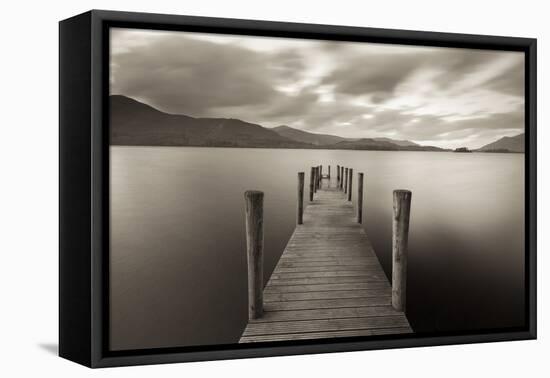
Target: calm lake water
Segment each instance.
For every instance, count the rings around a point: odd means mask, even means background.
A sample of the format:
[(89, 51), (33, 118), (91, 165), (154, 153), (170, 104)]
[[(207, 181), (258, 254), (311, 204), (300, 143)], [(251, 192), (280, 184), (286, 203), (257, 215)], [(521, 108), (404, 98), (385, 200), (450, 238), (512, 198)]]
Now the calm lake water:
[(391, 278), (391, 232), (392, 190), (400, 188), (412, 190), (408, 277), (407, 314), (416, 332), (470, 330), (524, 325), (524, 154), (464, 154), (433, 152), (403, 152), (159, 147), (111, 147), (111, 348), (130, 349), (232, 343), (237, 342), (247, 322), (247, 278), (244, 227), (244, 190), (255, 189), (265, 191), (265, 281), (269, 278), (295, 226), (296, 172), (305, 171), (308, 184), (310, 166), (331, 164), (334, 175), (338, 163), (365, 174), (364, 226), (387, 275)]

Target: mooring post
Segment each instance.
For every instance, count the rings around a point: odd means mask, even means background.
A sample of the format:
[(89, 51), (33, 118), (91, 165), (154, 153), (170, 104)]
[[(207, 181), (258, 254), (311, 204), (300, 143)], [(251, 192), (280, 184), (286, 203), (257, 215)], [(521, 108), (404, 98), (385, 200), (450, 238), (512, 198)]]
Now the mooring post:
[(322, 165), (319, 165), (318, 172), (318, 188), (320, 189), (322, 186)]
[(347, 191), (348, 185), (348, 168), (345, 168), (345, 172), (344, 185), (344, 193), (348, 192)]
[(351, 201), (352, 199), (352, 184), (353, 174), (353, 170), (351, 167), (349, 170), (348, 180), (349, 186), (347, 191), (348, 197), (348, 201)]
[(317, 189), (317, 167), (313, 167), (314, 186), (314, 193), (316, 193)]
[(316, 170), (316, 183), (317, 187), (316, 192), (320, 187), (320, 170), (319, 165)]
[(362, 224), (363, 203), (363, 188), (364, 174), (362, 173), (358, 173), (358, 181), (357, 185), (358, 189), (357, 196), (357, 219), (358, 223)]
[(331, 167), (332, 166), (328, 165), (328, 176), (329, 180), (331, 176)]
[(247, 252), (248, 274), (248, 309), (249, 319), (255, 319), (260, 318), (263, 314), (263, 245), (264, 241), (263, 218), (263, 204), (264, 192), (251, 190), (245, 192), (245, 203), (246, 237)]
[(337, 180), (339, 186), (340, 178), (340, 165), (337, 165)]
[(315, 178), (314, 167), (311, 167), (310, 178), (309, 194), (309, 198), (310, 202), (313, 201), (314, 189), (314, 180)]
[(340, 175), (340, 189), (343, 189), (344, 173), (344, 168), (342, 165)]
[(302, 223), (303, 225), (303, 207), (304, 185), (304, 172), (299, 172), (298, 175), (298, 193), (297, 214), (297, 224), (301, 225)]
[(323, 167), (324, 166), (320, 165), (320, 176), (322, 179), (322, 175)]
[(412, 194), (410, 190), (394, 190), (393, 195), (393, 212), (392, 235), (392, 305), (395, 310), (401, 311), (405, 311), (406, 307), (406, 290), (407, 270), (408, 238), (411, 200)]

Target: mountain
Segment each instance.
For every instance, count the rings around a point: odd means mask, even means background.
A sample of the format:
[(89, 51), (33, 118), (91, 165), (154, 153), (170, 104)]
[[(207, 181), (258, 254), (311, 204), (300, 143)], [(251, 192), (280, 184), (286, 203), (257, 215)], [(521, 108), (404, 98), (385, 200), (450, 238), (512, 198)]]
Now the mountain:
[(501, 138), (494, 142), (488, 144), (478, 149), (478, 151), (487, 152), (519, 152), (523, 153), (525, 150), (525, 133), (520, 134), (512, 137), (505, 137)]
[(358, 140), (348, 141), (344, 141), (334, 144), (330, 148), (339, 149), (367, 150), (391, 150), (396, 151), (400, 150), (400, 146), (390, 142), (386, 141), (378, 141), (372, 138), (363, 138)]
[(150, 145), (173, 146), (259, 147), (282, 148), (307, 148), (311, 146), (281, 136), (272, 130), (250, 123), (235, 119), (215, 118), (195, 118), (183, 115), (167, 114), (143, 103), (121, 95), (112, 95), (110, 99), (110, 105), (111, 145)]
[[(323, 146), (332, 145), (337, 143), (346, 141), (349, 142), (357, 141), (359, 139), (341, 137), (327, 134), (320, 134), (308, 132), (286, 126), (279, 126), (272, 129), (280, 135), (296, 141), (312, 144), (318, 146)], [(413, 142), (405, 140), (396, 140), (389, 138), (379, 137), (377, 138), (369, 138), (370, 142), (373, 147), (377, 146), (381, 147), (385, 146), (391, 149), (391, 146), (385, 143), (388, 142), (398, 146), (405, 147), (415, 146), (419, 147), (419, 145)], [(377, 145), (375, 142), (384, 142)]]
[(392, 139), (388, 139), (392, 141), (380, 140), (382, 138), (364, 138), (356, 140), (343, 141), (326, 148), (339, 149), (366, 150), (379, 150), (402, 151), (447, 151), (444, 149), (431, 146), (421, 146), (414, 143), (405, 145), (397, 145)]
[(110, 141), (112, 145), (136, 145), (181, 146), (227, 147), (287, 148), (310, 149), (320, 148), (329, 149), (384, 150), (396, 151), (400, 150), (417, 151), (442, 151), (443, 149), (427, 146), (421, 146), (409, 141), (395, 140), (387, 138), (368, 138), (358, 139), (344, 138), (331, 135), (310, 133), (285, 126), (281, 126), (271, 129), (255, 124), (236, 119), (220, 118), (196, 118), (184, 115), (168, 114), (146, 104), (122, 95), (111, 95), (110, 100)]
[(280, 135), (287, 138), (297, 141), (307, 143), (318, 146), (335, 144), (349, 139), (332, 135), (324, 134), (320, 134), (308, 132), (286, 126), (279, 126), (271, 129)]
[(416, 146), (420, 146), (420, 145), (411, 141), (405, 140), (396, 140), (389, 138), (380, 137), (378, 138), (372, 138), (376, 141), (389, 142), (395, 144), (399, 146), (405, 147)]

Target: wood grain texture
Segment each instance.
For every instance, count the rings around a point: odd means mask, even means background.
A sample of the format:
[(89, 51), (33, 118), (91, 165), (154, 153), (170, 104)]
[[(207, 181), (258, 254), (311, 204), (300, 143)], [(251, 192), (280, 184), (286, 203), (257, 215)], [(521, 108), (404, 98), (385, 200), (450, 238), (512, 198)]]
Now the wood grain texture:
[(305, 176), (304, 172), (299, 172), (298, 175), (297, 197), (297, 224), (300, 225), (303, 223), (303, 213), (304, 203), (303, 199), (304, 195), (304, 184)]
[(353, 169), (351, 168), (349, 169), (348, 186), (349, 184), (347, 192), (348, 196), (348, 201), (352, 202), (352, 197), (353, 179)]
[(348, 189), (348, 172), (349, 168), (345, 168), (344, 185), (344, 193), (346, 193)]
[(315, 170), (315, 168), (313, 167), (311, 167), (310, 176), (309, 196), (309, 201), (311, 202), (313, 201), (314, 191)]
[[(263, 292), (263, 314), (260, 318), (250, 319), (240, 339), (240, 343), (267, 341), (277, 341), (408, 333), (412, 330), (404, 313), (392, 307), (392, 287), (381, 266), (365, 231), (357, 221), (357, 210), (349, 199), (352, 170), (336, 168), (341, 172), (340, 181), (322, 177), (320, 165), (315, 170), (320, 180), (314, 199), (305, 208), (303, 214), (303, 224), (297, 226), (286, 247)], [(340, 188), (347, 188), (347, 194)]]
[(401, 334), (413, 333), (410, 327), (394, 327), (392, 328), (364, 329), (358, 330), (322, 332), (297, 333), (285, 334), (276, 334), (252, 336), (247, 336), (241, 338), (241, 343), (262, 342), (280, 341), (293, 340), (307, 340), (331, 338), (342, 337), (372, 336), (376, 335)]
[(363, 221), (363, 190), (364, 174), (362, 173), (358, 173), (357, 192), (357, 222), (361, 224)]
[(262, 316), (263, 312), (263, 244), (264, 240), (263, 219), (263, 203), (264, 193), (260, 191), (247, 191), (245, 194), (245, 215), (248, 276), (248, 309), (249, 319), (254, 319)]
[(405, 311), (406, 307), (406, 291), (407, 269), (408, 243), (409, 222), (411, 199), (411, 192), (407, 190), (395, 190), (393, 193), (393, 211), (392, 234), (392, 304), (394, 308), (400, 311)]

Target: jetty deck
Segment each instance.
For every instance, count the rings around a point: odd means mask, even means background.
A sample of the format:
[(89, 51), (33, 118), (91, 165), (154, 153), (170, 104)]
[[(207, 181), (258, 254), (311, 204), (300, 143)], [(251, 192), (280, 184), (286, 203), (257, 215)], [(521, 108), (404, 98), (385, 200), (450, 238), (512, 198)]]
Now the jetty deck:
[(392, 308), (392, 286), (385, 275), (362, 225), (357, 220), (357, 213), (338, 179), (322, 175), (313, 201), (309, 201), (303, 210), (303, 224), (298, 224), (287, 245), (263, 292), (263, 315), (255, 319), (250, 319), (240, 339), (240, 343), (344, 337), (411, 333), (412, 329), (404, 313)]

